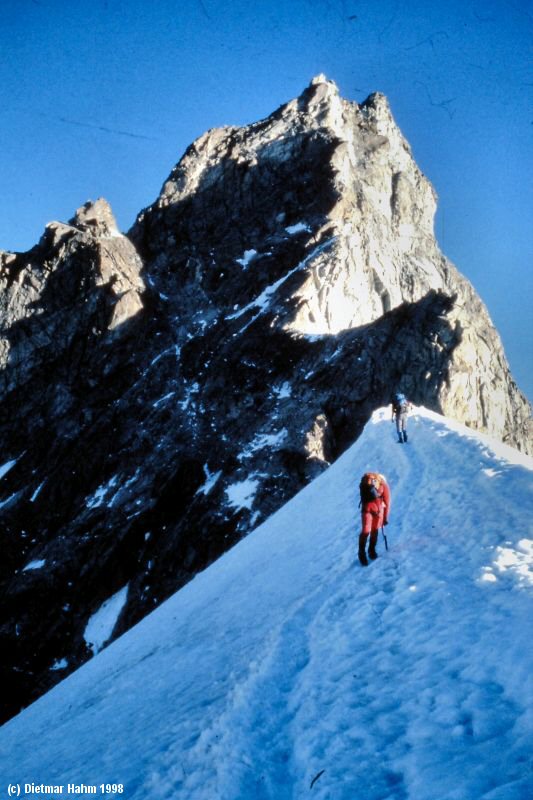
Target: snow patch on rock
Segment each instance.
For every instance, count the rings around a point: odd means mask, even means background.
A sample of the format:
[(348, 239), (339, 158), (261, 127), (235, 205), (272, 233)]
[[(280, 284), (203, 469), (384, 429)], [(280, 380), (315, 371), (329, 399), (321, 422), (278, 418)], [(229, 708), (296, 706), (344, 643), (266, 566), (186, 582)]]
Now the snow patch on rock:
[(23, 572), (41, 569), (46, 563), (46, 559), (41, 559), (37, 560), (34, 560), (30, 562), (23, 568)]
[(249, 478), (231, 485), (225, 490), (229, 505), (236, 509), (247, 509), (251, 510), (253, 503), (259, 484), (257, 479)]
[(112, 635), (115, 626), (122, 609), (126, 603), (128, 588), (127, 584), (115, 594), (103, 603), (96, 613), (89, 619), (83, 635), (87, 644), (94, 653), (99, 652)]
[(10, 470), (14, 467), (18, 460), (19, 459), (14, 459), (6, 462), (1, 466), (0, 467), (0, 479), (2, 479), (7, 473)]

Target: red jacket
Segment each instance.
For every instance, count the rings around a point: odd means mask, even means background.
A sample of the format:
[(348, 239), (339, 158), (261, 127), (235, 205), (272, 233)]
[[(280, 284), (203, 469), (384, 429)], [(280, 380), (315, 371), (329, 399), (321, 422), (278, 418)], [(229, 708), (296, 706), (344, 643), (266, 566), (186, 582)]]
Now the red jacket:
[(370, 501), (362, 504), (362, 533), (367, 534), (378, 529), (388, 522), (391, 504), (391, 496), (390, 489), (383, 475), (379, 474), (381, 481), (378, 491), (380, 496)]

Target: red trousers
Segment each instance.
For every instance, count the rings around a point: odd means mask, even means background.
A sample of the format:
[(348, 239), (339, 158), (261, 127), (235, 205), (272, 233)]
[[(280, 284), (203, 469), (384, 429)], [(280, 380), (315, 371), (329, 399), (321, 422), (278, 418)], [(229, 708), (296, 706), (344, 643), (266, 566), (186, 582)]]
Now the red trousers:
[(368, 535), (372, 532), (377, 532), (383, 525), (384, 520), (385, 504), (382, 498), (378, 498), (368, 503), (365, 503), (362, 507), (362, 529), (361, 533), (364, 535)]

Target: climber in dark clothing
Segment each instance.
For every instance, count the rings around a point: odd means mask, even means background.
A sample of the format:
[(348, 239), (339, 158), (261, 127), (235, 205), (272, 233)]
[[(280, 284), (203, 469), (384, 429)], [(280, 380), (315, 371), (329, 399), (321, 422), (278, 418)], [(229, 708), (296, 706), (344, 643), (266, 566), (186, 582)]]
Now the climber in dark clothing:
[(392, 403), (392, 421), (396, 421), (396, 428), (398, 436), (398, 442), (401, 443), (407, 442), (408, 438), (406, 427), (407, 417), (411, 408), (411, 404), (402, 393), (396, 393)]

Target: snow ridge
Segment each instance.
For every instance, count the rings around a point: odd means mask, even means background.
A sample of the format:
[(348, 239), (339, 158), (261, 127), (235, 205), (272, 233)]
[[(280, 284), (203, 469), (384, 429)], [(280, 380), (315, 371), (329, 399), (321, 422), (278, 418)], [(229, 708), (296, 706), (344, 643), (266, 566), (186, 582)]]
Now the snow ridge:
[[(410, 444), (397, 446), (386, 409), (375, 414), (359, 441), (328, 470), (256, 530), (142, 622), (0, 730), (1, 761), (21, 774), (49, 784), (88, 779), (123, 781), (131, 800), (190, 798), (197, 800), (298, 800), (309, 797), (340, 800), (522, 800), (533, 795), (530, 755), (533, 743), (531, 682), (533, 651), (524, 634), (531, 618), (532, 532), (526, 521), (533, 518), (533, 460), (420, 408), (409, 422)], [(355, 548), (358, 520), (356, 488), (361, 472), (371, 468), (386, 471), (394, 494), (387, 554), (380, 541), (378, 561), (364, 570), (357, 562)]]

